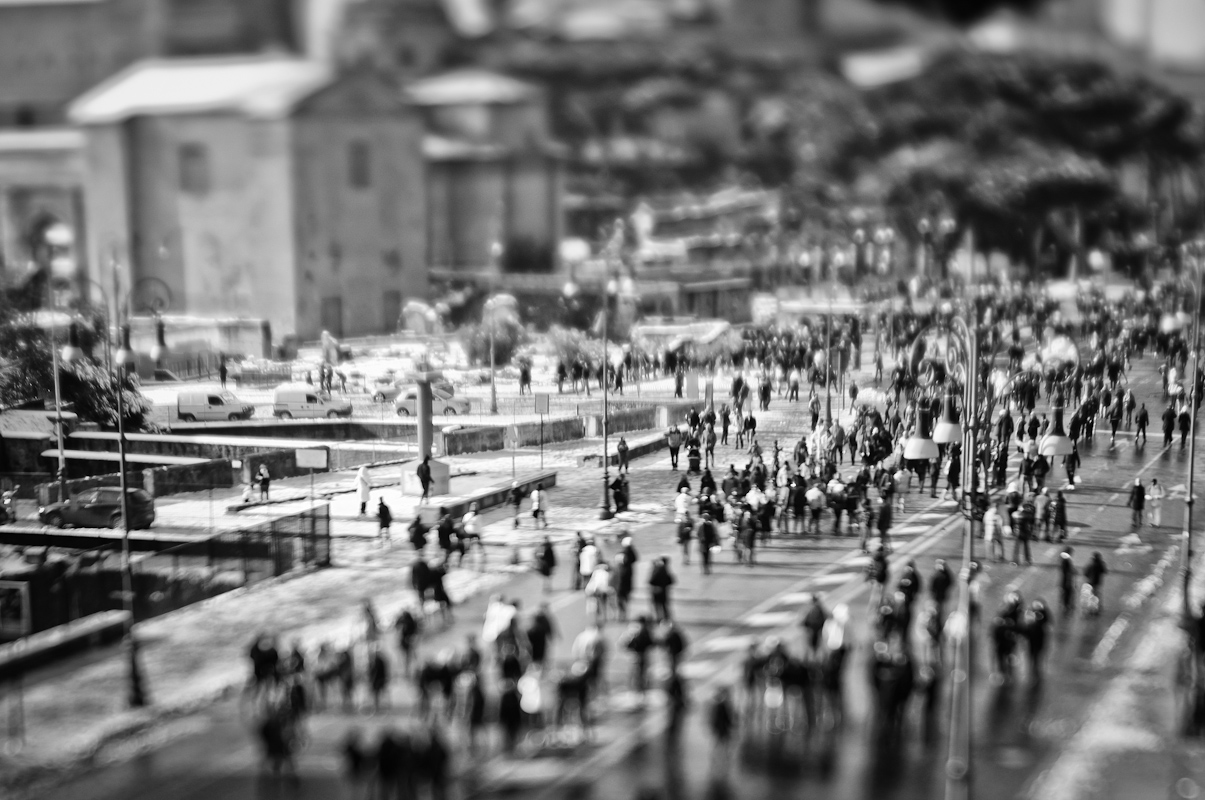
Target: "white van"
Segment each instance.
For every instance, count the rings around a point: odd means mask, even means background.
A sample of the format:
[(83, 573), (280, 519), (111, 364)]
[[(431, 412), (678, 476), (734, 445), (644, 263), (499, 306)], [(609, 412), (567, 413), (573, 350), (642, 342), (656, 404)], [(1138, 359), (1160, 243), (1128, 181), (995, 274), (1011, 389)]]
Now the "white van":
[(255, 408), (228, 391), (215, 389), (197, 389), (179, 392), (177, 399), (177, 415), (182, 422), (247, 420), (254, 415)]
[(279, 419), (302, 418), (325, 418), (350, 417), (352, 413), (352, 404), (341, 396), (317, 392), (313, 386), (305, 385), (281, 385), (274, 390), (273, 401), (273, 415)]

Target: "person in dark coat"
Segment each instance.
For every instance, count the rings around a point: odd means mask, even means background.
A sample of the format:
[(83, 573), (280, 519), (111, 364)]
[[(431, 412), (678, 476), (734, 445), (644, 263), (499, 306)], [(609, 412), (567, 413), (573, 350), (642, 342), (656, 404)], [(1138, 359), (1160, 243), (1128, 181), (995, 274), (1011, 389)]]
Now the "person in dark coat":
[(411, 584), (413, 589), (419, 597), (419, 602), (424, 603), (428, 598), (428, 594), (432, 588), (432, 579), (430, 567), (420, 554), (413, 561), (411, 567)]
[(508, 753), (513, 753), (518, 743), (522, 725), (521, 697), (516, 682), (507, 682), (499, 699), (498, 716), (500, 726), (503, 732), (504, 749)]
[(1049, 612), (1043, 600), (1037, 599), (1032, 602), (1028, 612), (1025, 616), (1024, 633), (1027, 642), (1030, 670), (1030, 680), (1035, 683), (1040, 682), (1042, 677), (1041, 660), (1046, 643), (1049, 620)]
[(415, 551), (421, 555), (426, 545), (428, 528), (421, 518), (421, 516), (416, 515), (409, 527), (409, 539)]
[(1074, 609), (1075, 597), (1075, 582), (1076, 570), (1073, 560), (1073, 547), (1067, 546), (1060, 554), (1059, 560), (1060, 582), (1060, 604), (1063, 614), (1067, 615)]
[(557, 561), (554, 547), (549, 537), (545, 536), (537, 557), (537, 569), (544, 578), (544, 591), (547, 592), (551, 590), (551, 583), (552, 577)]
[(441, 561), (430, 568), (430, 582), (433, 599), (437, 602), (446, 622), (450, 622), (452, 618), (452, 602), (445, 588), (444, 581), (447, 572), (446, 563)]
[(937, 608), (938, 615), (943, 617), (944, 607), (953, 584), (953, 574), (944, 559), (937, 559), (930, 582), (930, 594)]
[(655, 560), (648, 580), (650, 588), (651, 599), (655, 620), (661, 622), (670, 618), (670, 588), (676, 581), (670, 571), (667, 558), (663, 556)]
[(531, 663), (543, 669), (552, 642), (556, 637), (556, 630), (547, 604), (542, 604), (533, 616), (525, 632), (528, 643)]
[(1143, 445), (1147, 440), (1147, 427), (1149, 423), (1149, 413), (1143, 403), (1135, 416), (1135, 421), (1136, 425), (1135, 434), (1135, 443), (1137, 445), (1138, 437), (1141, 436)]
[(392, 542), (390, 530), (392, 523), (392, 514), (390, 509), (385, 502), (383, 498), (379, 498), (377, 513), (378, 518), (379, 538), (382, 544), (387, 543), (392, 547)]
[(425, 501), (429, 498), (432, 481), (432, 474), (430, 464), (430, 455), (425, 455), (421, 463), (416, 469), (416, 474), (422, 489), (422, 493), (420, 499), (420, 503)]
[(1172, 406), (1169, 404), (1162, 414), (1163, 447), (1170, 447), (1172, 440), (1176, 418), (1176, 414)]
[(1101, 592), (1101, 586), (1104, 576), (1109, 571), (1099, 551), (1095, 551), (1083, 572), (1085, 580), (1096, 600), (1096, 606), (1095, 613), (1099, 614), (1103, 603)]
[(1141, 527), (1143, 519), (1145, 506), (1146, 490), (1139, 478), (1136, 478), (1130, 492), (1127, 502), (1127, 506), (1132, 510), (1132, 526), (1136, 528)]

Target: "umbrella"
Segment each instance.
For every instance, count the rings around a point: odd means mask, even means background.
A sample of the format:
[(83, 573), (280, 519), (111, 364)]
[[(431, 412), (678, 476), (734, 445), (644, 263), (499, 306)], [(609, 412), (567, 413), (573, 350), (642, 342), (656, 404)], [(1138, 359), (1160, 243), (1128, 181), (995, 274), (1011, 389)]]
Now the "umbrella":
[(1184, 324), (1173, 314), (1164, 314), (1160, 320), (1159, 325), (1159, 330), (1164, 333), (1172, 333), (1180, 331)]

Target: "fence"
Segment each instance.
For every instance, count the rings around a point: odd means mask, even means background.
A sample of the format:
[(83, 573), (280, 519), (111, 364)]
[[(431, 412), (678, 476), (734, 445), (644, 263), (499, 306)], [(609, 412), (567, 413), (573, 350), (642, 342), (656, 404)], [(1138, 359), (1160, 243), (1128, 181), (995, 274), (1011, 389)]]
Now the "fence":
[(197, 353), (191, 354), (169, 355), (161, 360), (159, 369), (165, 371), (182, 380), (200, 379), (217, 380), (220, 355), (213, 353)]
[(238, 387), (250, 386), (263, 387), (274, 387), (280, 384), (292, 382), (292, 368), (290, 364), (283, 364), (267, 367), (251, 368), (245, 367), (229, 372), (228, 380)]
[(321, 503), (300, 513), (264, 522), (249, 528), (219, 534), (141, 557), (133, 565), (136, 587), (135, 619), (140, 619), (165, 613), (237, 588), (248, 586), (308, 566), (329, 567), (331, 556), (329, 503)]
[[(331, 558), (329, 503), (320, 503), (297, 514), (200, 538), (150, 553), (134, 553), (131, 563), (135, 620), (146, 619), (307, 566), (329, 566)], [(9, 581), (22, 583), (29, 595), (30, 617), (27, 631), (37, 632), (97, 613), (123, 609), (124, 584), (121, 563), (121, 539), (115, 538), (89, 550), (46, 549), (45, 562), (8, 574)]]

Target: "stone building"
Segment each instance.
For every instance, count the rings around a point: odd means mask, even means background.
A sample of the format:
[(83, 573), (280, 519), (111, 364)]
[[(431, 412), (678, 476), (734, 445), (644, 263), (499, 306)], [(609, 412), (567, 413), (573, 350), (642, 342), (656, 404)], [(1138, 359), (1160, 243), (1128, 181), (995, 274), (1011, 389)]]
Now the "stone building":
[(87, 253), (104, 285), (113, 264), (128, 264), (127, 283), (154, 276), (170, 289), (174, 311), (186, 314), (258, 317), (270, 321), (274, 340), (314, 340), (325, 329), (339, 337), (392, 330), (407, 299), (426, 297), (426, 214), (421, 119), (394, 82), (370, 71), (336, 77), (326, 66), (289, 56), (264, 56), (147, 61), (136, 64), (82, 96), (70, 107), (70, 118), (83, 129)]
[(497, 73), (466, 68), (409, 83), (406, 94), (420, 110), (427, 133), (426, 141), (428, 217), (428, 261), (434, 270), (481, 270), (492, 263), (494, 244), (554, 255), (563, 230), (563, 155), (550, 138), (545, 99), (537, 87)]
[(293, 14), (294, 0), (0, 0), (0, 101), (0, 128), (62, 124), (66, 107), (74, 98), (122, 69), (144, 58), (184, 55), (250, 53), (265, 51), (297, 50), (300, 30)]

